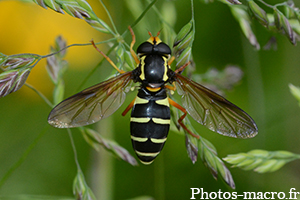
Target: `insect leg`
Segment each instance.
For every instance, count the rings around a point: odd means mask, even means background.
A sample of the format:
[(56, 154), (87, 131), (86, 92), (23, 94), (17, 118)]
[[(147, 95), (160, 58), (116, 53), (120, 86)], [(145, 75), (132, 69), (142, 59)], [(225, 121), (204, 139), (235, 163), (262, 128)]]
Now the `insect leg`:
[(186, 117), (187, 113), (186, 109), (184, 108), (174, 101), (172, 99), (168, 98), (169, 102), (169, 104), (175, 107), (180, 110), (184, 113), (178, 120), (178, 122), (183, 129), (187, 131), (190, 135), (198, 139), (200, 138), (199, 135), (197, 135), (193, 133), (184, 125), (183, 120)]
[(135, 100), (137, 98), (134, 98), (132, 102), (127, 106), (127, 108), (123, 111), (122, 116), (125, 116), (130, 109), (134, 106)]
[(174, 81), (172, 85), (174, 86), (166, 85), (165, 86), (166, 88), (170, 90), (175, 91), (176, 90), (176, 86)]
[(191, 62), (190, 61), (186, 63), (182, 66), (173, 72), (177, 73), (182, 72)]
[(173, 95), (175, 90), (176, 90), (176, 86), (174, 81), (172, 84), (174, 86), (166, 85), (165, 84), (165, 88), (169, 89), (171, 94), (172, 95)]
[(169, 59), (168, 63), (169, 67), (175, 59), (175, 56), (173, 56)]
[(101, 54), (102, 54), (107, 61), (121, 74), (125, 73), (125, 71), (121, 70), (115, 65), (111, 59), (100, 50), (97, 48), (93, 40), (91, 42), (95, 49)]
[(136, 63), (139, 64), (140, 62), (136, 54), (133, 49), (133, 47), (135, 43), (136, 39), (135, 41), (135, 35), (131, 27), (129, 26), (128, 28), (132, 36), (132, 41), (130, 46), (130, 50), (131, 54), (133, 57)]

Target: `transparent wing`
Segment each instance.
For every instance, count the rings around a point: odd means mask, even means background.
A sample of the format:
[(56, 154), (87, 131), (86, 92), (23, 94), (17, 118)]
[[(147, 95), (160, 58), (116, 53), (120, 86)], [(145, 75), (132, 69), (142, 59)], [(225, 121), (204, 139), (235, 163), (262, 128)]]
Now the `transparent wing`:
[(246, 113), (238, 107), (227, 100), (221, 96), (199, 84), (179, 74), (176, 74), (176, 85), (179, 93), (182, 97), (183, 106), (192, 117), (199, 123), (205, 126), (211, 130), (223, 135), (232, 137), (241, 138), (249, 138), (253, 137), (257, 134), (258, 130), (256, 125), (253, 119)]
[(67, 128), (83, 126), (97, 122), (103, 118), (107, 117), (116, 111), (123, 103), (125, 99), (126, 93), (129, 89), (129, 83), (132, 81), (131, 72), (127, 72), (103, 82), (86, 89), (72, 96), (58, 104), (50, 113), (48, 119), (48, 123), (53, 126), (59, 128)]

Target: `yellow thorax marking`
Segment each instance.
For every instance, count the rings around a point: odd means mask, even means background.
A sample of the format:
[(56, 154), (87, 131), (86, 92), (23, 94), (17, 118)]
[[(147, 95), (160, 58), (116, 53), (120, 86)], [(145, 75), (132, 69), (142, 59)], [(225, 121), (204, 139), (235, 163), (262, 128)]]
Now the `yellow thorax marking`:
[[(144, 61), (146, 57), (147, 56), (142, 56), (140, 59), (141, 73), (139, 77), (141, 80), (145, 80), (146, 79), (145, 76), (145, 61)], [(169, 77), (168, 77), (167, 73), (169, 68), (168, 62), (168, 58), (164, 56), (162, 56), (163, 60), (164, 60), (164, 64), (163, 66), (164, 68), (163, 81), (167, 81)]]
[(145, 80), (145, 74), (144, 70), (145, 62), (144, 63), (145, 56), (143, 56), (143, 58), (142, 56), (140, 60), (141, 70), (140, 79), (143, 80)]
[(164, 63), (164, 69), (165, 67), (164, 71), (163, 80), (166, 81), (168, 80), (167, 72), (168, 70), (168, 58), (167, 58), (163, 56), (162, 59), (163, 57)]

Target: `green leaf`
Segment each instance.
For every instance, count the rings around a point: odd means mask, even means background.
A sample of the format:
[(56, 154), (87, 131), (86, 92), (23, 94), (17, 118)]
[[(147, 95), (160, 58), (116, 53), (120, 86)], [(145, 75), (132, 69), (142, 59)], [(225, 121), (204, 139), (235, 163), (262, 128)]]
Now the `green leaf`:
[(47, 58), (47, 63), (46, 67), (48, 74), (53, 82), (55, 84), (56, 84), (60, 81), (61, 81), (63, 75), (66, 70), (68, 65), (67, 61), (61, 59), (55, 56), (51, 56)]
[(238, 153), (240, 154), (230, 155), (229, 155), (225, 158), (222, 159), (230, 163), (231, 164), (235, 165), (244, 161), (245, 160), (247, 155), (245, 154), (247, 153)]
[(192, 54), (191, 56), (192, 52), (192, 48), (190, 47), (185, 48), (182, 52), (181, 52), (179, 57), (175, 60), (177, 61), (176, 65), (176, 69), (182, 66), (191, 60)]
[(181, 29), (174, 40), (174, 44), (173, 47), (177, 46), (183, 39), (185, 39), (188, 34), (192, 32), (193, 28), (193, 20), (191, 20), (191, 21), (181, 28)]
[(216, 161), (218, 172), (219, 170), (219, 173), (225, 182), (233, 189), (235, 189), (235, 184), (232, 176), (229, 170), (225, 165), (223, 161), (218, 157), (217, 158), (216, 157), (217, 161), (217, 163)]
[(208, 167), (212, 174), (216, 180), (219, 174), (225, 182), (232, 188), (234, 189), (235, 188), (235, 184), (231, 174), (227, 167), (225, 165), (223, 161), (219, 158), (217, 154), (216, 149), (209, 141), (201, 137), (200, 136), (199, 146), (199, 150), (201, 158), (205, 165)]
[[(188, 62), (189, 62), (193, 63), (192, 54), (192, 46), (194, 39), (194, 33), (195, 35), (194, 28), (194, 20), (192, 19), (191, 21), (181, 28), (181, 29), (175, 38), (173, 48), (173, 52), (176, 59), (176, 69), (180, 68), (182, 66)], [(190, 72), (194, 70), (192, 67), (190, 67), (186, 69)]]
[(237, 167), (242, 167), (246, 166), (251, 165), (253, 164), (254, 160), (246, 159), (236, 165), (234, 166)]
[(231, 5), (237, 5), (242, 4), (240, 1), (236, 0), (219, 0), (220, 2)]
[(33, 54), (19, 54), (8, 56), (4, 54), (0, 53), (0, 68), (5, 71), (9, 70), (22, 68), (25, 67), (25, 68), (34, 65), (35, 61), (37, 61), (40, 57), (40, 56)]
[[(291, 22), (293, 23), (293, 27), (291, 24), (288, 18), (281, 12), (276, 8), (274, 8), (274, 12), (273, 14), (274, 18), (274, 22), (278, 31), (283, 31), (283, 32), (288, 38), (290, 42), (294, 45), (296, 45), (296, 35), (293, 29), (298, 30), (298, 28), (300, 29), (299, 21), (295, 20), (295, 22), (294, 23), (292, 19)], [(296, 22), (298, 23), (295, 23)]]
[[(218, 0), (218, 1), (228, 5), (236, 5), (241, 4), (241, 2), (237, 0)], [(202, 2), (207, 3), (211, 3), (215, 1), (213, 0), (199, 0)]]
[(76, 1), (78, 4), (79, 5), (83, 8), (91, 12), (92, 12), (92, 8), (88, 3), (87, 1), (83, 0), (76, 0)]
[(125, 149), (119, 145), (115, 142), (104, 138), (97, 132), (94, 130), (87, 128), (81, 128), (81, 132), (84, 138), (90, 146), (91, 145), (95, 150), (99, 151), (100, 148), (103, 147), (107, 150), (109, 151), (119, 158), (130, 164), (134, 166), (138, 165), (138, 164), (135, 158)]
[(198, 152), (198, 139), (194, 137), (187, 133), (185, 133), (185, 138), (186, 147), (188, 155), (194, 165), (197, 160)]
[(5, 96), (20, 89), (23, 86), (27, 79), (31, 70), (31, 68), (20, 68), (22, 69), (18, 69), (6, 71), (0, 74), (0, 98)]
[[(171, 112), (171, 118), (175, 125), (173, 126), (171, 126), (171, 128), (174, 127), (173, 130), (181, 134), (183, 131), (185, 134), (185, 143), (188, 156), (191, 160), (193, 164), (195, 164), (198, 158), (198, 153), (199, 139), (195, 137), (190, 134), (178, 124), (178, 120), (180, 117), (179, 110), (173, 106), (171, 108), (170, 106)], [(185, 117), (184, 122), (187, 128), (197, 135), (199, 134), (194, 130), (188, 118), (186, 118)]]
[(178, 52), (182, 51), (183, 49), (187, 49), (186, 48), (191, 46), (194, 40), (194, 34), (192, 30), (191, 32), (190, 32), (186, 35), (185, 36), (176, 46), (175, 51), (174, 49), (176, 55), (177, 51)]
[(53, 55), (49, 57), (47, 57), (47, 63), (46, 67), (48, 74), (55, 85), (60, 84), (62, 84), (62, 77), (66, 70), (68, 66), (68, 65), (67, 61), (63, 60), (63, 58), (66, 54), (66, 49), (65, 51), (66, 46), (66, 42), (61, 36), (57, 36), (55, 40), (55, 46), (52, 47), (51, 45), (50, 49), (51, 49), (50, 53), (55, 55)]
[[(260, 165), (261, 165), (262, 161), (263, 162), (265, 161), (261, 158), (257, 158), (254, 162), (249, 163), (248, 165), (244, 165), (243, 168), (245, 170), (252, 170), (256, 168)], [(237, 165), (234, 166), (237, 167)]]
[[(280, 11), (279, 11), (275, 6), (273, 15), (274, 19), (274, 23), (276, 27), (279, 32), (285, 34), (288, 38), (290, 42), (294, 45), (296, 45), (297, 35), (298, 34), (300, 34), (300, 20), (298, 20), (296, 19), (296, 15), (287, 17)], [(290, 13), (289, 15), (291, 15)], [(290, 17), (292, 18), (289, 18)]]
[(275, 151), (257, 150), (253, 150), (247, 153), (241, 153), (237, 154), (229, 155), (225, 158), (222, 159), (229, 163), (234, 165), (232, 166), (235, 167), (239, 167), (245, 170), (253, 170), (259, 173), (262, 173), (273, 172), (279, 169), (287, 163), (292, 161), (296, 159), (300, 159), (300, 155), (296, 154), (286, 151)]
[(253, 45), (258, 51), (260, 48), (260, 46), (257, 40), (255, 35), (252, 30), (251, 25), (251, 21), (249, 16), (244, 7), (238, 6), (230, 6), (231, 11), (236, 20), (238, 21), (241, 28), (244, 34), (249, 41), (251, 45)]
[(290, 42), (294, 45), (296, 45), (296, 35), (292, 28), (292, 26), (290, 24), (289, 20), (284, 16), (282, 16), (283, 25), (282, 26), (285, 32), (285, 34), (288, 38)]
[(293, 30), (298, 36), (299, 38), (300, 32), (300, 20), (294, 19), (289, 19), (290, 26), (291, 26)]
[(263, 25), (267, 27), (268, 27), (269, 23), (267, 15), (265, 11), (252, 0), (250, 0), (249, 2), (248, 0), (248, 5), (249, 9), (256, 19)]
[(84, 176), (81, 170), (79, 169), (78, 168), (77, 174), (73, 182), (73, 193), (76, 198), (76, 199), (85, 200), (96, 200), (96, 198), (92, 191), (88, 186), (86, 183)]
[(201, 138), (201, 142), (206, 146), (204, 147), (209, 149), (209, 152), (210, 150), (213, 154), (217, 155), (217, 151), (214, 145), (208, 140), (202, 137)]
[(283, 14), (276, 8), (275, 7), (273, 14), (274, 18), (274, 22), (277, 29), (280, 30), (281, 30), (283, 25), (282, 18)]
[(64, 97), (65, 86), (64, 83), (63, 79), (63, 75), (66, 71), (68, 66), (68, 63), (63, 58), (66, 54), (66, 49), (65, 51), (66, 45), (66, 41), (60, 36), (58, 36), (55, 40), (55, 45), (49, 49), (51, 49), (50, 54), (53, 56), (47, 57), (47, 62), (46, 69), (48, 73), (48, 74), (55, 85), (55, 87), (53, 91), (53, 101), (54, 105), (55, 105), (62, 101)]
[(119, 44), (115, 52), (116, 52), (117, 60), (116, 66), (120, 69), (123, 69), (123, 67), (125, 59), (125, 50), (126, 52), (124, 45), (121, 43), (119, 43)]
[(248, 152), (248, 156), (249, 155), (257, 157), (267, 157), (269, 154), (269, 152), (265, 150), (255, 149), (256, 150), (252, 150)]
[(90, 5), (84, 0), (34, 0), (32, 1), (44, 8), (48, 7), (55, 11), (63, 14), (64, 12), (63, 11), (74, 17), (85, 20), (88, 23), (94, 28), (99, 31), (105, 33), (113, 33), (113, 32), (109, 26), (102, 20), (96, 16)]
[(281, 150), (277, 151), (269, 152), (273, 158), (274, 157), (280, 159), (293, 159), (294, 157), (298, 157), (296, 156), (298, 155), (291, 152), (285, 151), (279, 151)]
[(60, 5), (55, 2), (56, 1), (50, 0), (44, 0), (44, 5), (45, 5), (54, 10), (57, 12), (64, 14), (62, 13), (64, 13), (61, 8)]
[(124, 54), (124, 57), (125, 61), (129, 68), (129, 70), (132, 70), (136, 68), (137, 66), (137, 65), (134, 59), (131, 54), (131, 52), (126, 50)]
[(299, 19), (300, 12), (299, 8), (295, 6), (295, 2), (294, 4), (293, 0), (289, 0), (291, 1), (286, 1), (286, 3), (283, 7), (284, 9), (285, 17), (286, 15), (288, 19), (298, 19), (300, 23), (300, 17)]
[(47, 63), (46, 67), (48, 74), (55, 85), (56, 84), (61, 80), (64, 72), (65, 72), (68, 65), (67, 61), (62, 60), (59, 58), (55, 56), (51, 56), (47, 58)]
[(259, 173), (273, 172), (281, 168), (286, 162), (283, 160), (269, 159), (271, 160), (267, 160), (259, 165), (259, 166), (254, 169), (254, 171), (255, 171)]
[(63, 58), (65, 56), (66, 52), (67, 43), (65, 39), (61, 36), (60, 35), (56, 37), (55, 41), (55, 45), (56, 46), (52, 47), (51, 52), (57, 52), (57, 54), (55, 54), (61, 58)]
[(56, 105), (62, 101), (63, 101), (64, 97), (65, 85), (63, 80), (61, 78), (57, 83), (54, 89), (53, 94), (53, 104)]
[(295, 97), (299, 104), (300, 107), (300, 87), (294, 86), (293, 84), (289, 84), (290, 91), (293, 96)]
[(300, 11), (296, 12), (296, 15), (299, 22), (300, 22)]
[(205, 160), (205, 163), (207, 166), (211, 171), (214, 178), (217, 179), (218, 172), (217, 169), (216, 165), (215, 158), (214, 154), (207, 148), (203, 148), (201, 149), (202, 155), (201, 153), (202, 157), (201, 155), (202, 160)]

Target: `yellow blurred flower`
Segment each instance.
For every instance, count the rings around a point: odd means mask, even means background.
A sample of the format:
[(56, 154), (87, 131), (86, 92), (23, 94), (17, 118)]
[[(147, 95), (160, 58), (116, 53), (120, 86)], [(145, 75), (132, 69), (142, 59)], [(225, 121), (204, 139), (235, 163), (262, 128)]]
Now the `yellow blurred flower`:
[[(67, 41), (68, 45), (76, 43), (87, 43), (92, 39), (99, 42), (104, 34), (97, 31), (83, 20), (72, 17), (67, 14), (61, 14), (49, 9), (45, 9), (33, 3), (17, 1), (0, 1), (0, 25), (1, 29), (0, 34), (0, 52), (8, 55), (24, 53), (32, 53), (42, 55), (48, 54), (50, 50), (50, 46), (54, 45), (55, 38), (59, 35), (62, 35)], [(86, 46), (84, 47), (72, 47), (68, 49), (66, 59), (69, 64), (69, 70), (85, 70), (94, 67), (97, 61), (96, 56), (98, 57), (99, 55), (92, 46)], [(52, 83), (45, 68), (46, 63), (46, 59), (43, 59), (32, 71), (27, 81), (39, 90), (47, 95), (52, 93)], [(101, 19), (103, 16), (98, 15)], [(21, 90), (17, 92), (23, 92)]]

